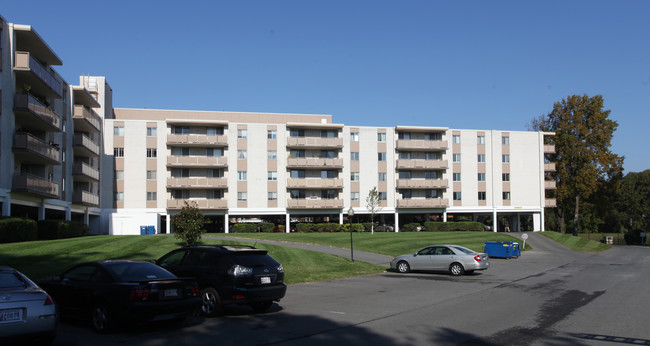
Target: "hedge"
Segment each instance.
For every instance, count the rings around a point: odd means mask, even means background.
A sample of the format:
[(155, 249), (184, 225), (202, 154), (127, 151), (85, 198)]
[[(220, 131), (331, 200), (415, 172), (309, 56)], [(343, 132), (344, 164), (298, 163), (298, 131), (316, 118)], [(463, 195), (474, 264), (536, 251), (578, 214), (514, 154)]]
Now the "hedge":
[(34, 241), (38, 239), (38, 227), (36, 221), (30, 219), (14, 218), (6, 218), (0, 220), (0, 243), (5, 243), (29, 241)]
[(233, 233), (258, 233), (256, 232), (272, 233), (276, 227), (275, 223), (264, 222), (260, 223), (238, 223), (234, 224), (232, 229)]
[(464, 222), (425, 222), (424, 225), (425, 231), (434, 232), (440, 232), (463, 231), (484, 231), (484, 225), (479, 222)]
[(89, 227), (81, 223), (70, 221), (40, 220), (38, 223), (38, 240), (46, 240), (61, 239), (79, 237), (89, 234)]

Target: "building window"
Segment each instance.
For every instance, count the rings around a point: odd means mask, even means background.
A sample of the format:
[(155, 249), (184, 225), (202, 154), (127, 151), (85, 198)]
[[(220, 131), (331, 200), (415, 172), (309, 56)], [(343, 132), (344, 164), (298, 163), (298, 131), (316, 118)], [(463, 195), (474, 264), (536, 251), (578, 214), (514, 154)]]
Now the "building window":
[(511, 198), (510, 192), (506, 191), (505, 190), (502, 194), (503, 196), (503, 200), (510, 200)]
[[(206, 176), (209, 178), (222, 178), (224, 175), (224, 170), (222, 169), (208, 169), (206, 173)], [(188, 174), (189, 176), (189, 173)]]
[(172, 190), (172, 199), (178, 199), (176, 200), (183, 199), (189, 199), (189, 194), (190, 196), (189, 190)]
[(359, 201), (360, 199), (360, 193), (358, 192), (351, 192), (351, 201)]
[(359, 161), (359, 152), (351, 152), (351, 161)]
[(336, 158), (337, 152), (333, 150), (321, 150), (319, 158)]
[(485, 136), (477, 136), (477, 144), (480, 145), (484, 145), (485, 143)]
[(157, 192), (147, 192), (147, 201), (156, 201), (157, 199)]
[(121, 181), (124, 180), (124, 171), (122, 170), (116, 170), (115, 173), (115, 180)]
[(350, 141), (353, 142), (358, 142), (359, 140), (359, 133), (357, 132), (351, 132), (350, 135)]
[(351, 181), (359, 181), (360, 179), (360, 173), (358, 172), (351, 172)]
[(403, 160), (407, 160), (411, 159), (411, 152), (399, 152), (398, 157), (399, 159)]
[(155, 127), (147, 127), (147, 137), (156, 137), (157, 135), (157, 128)]
[(305, 178), (306, 175), (305, 170), (291, 170), (290, 173), (290, 177), (294, 179), (298, 179)]
[(379, 199), (383, 201), (387, 200), (387, 192), (381, 192), (377, 193), (379, 194)]
[(208, 127), (210, 128), (206, 128), (206, 135), (208, 136), (212, 136), (221, 135), (223, 134), (223, 130), (222, 128), (212, 127)]
[(247, 201), (247, 192), (238, 192), (237, 195), (237, 200), (240, 201)]
[(399, 179), (411, 179), (412, 175), (411, 176), (411, 171), (400, 171), (398, 174)]
[(460, 192), (453, 192), (453, 200), (458, 201), (462, 200), (462, 193)]
[(437, 152), (425, 152), (425, 160), (437, 160), (441, 159), (441, 153)]
[[(206, 148), (206, 156), (209, 157), (219, 157), (223, 156), (223, 149), (219, 148)], [(184, 149), (188, 149), (187, 153), (189, 156), (189, 148), (182, 148)], [(188, 155), (183, 155), (186, 156)]]
[(269, 150), (267, 153), (267, 159), (270, 160), (276, 160), (277, 158), (277, 151), (273, 150)]
[(400, 190), (403, 199), (411, 199), (412, 197), (412, 191), (410, 189)]
[(378, 173), (378, 181), (386, 181), (387, 177), (387, 173)]
[(293, 137), (304, 137), (304, 130), (300, 129), (293, 129), (291, 130), (290, 131), (290, 136)]
[(486, 192), (484, 192), (480, 191), (479, 193), (478, 191), (478, 200), (483, 201), (487, 200), (486, 199)]
[(237, 138), (247, 139), (247, 130), (245, 129), (238, 129), (237, 132)]
[(437, 171), (426, 171), (425, 174), (425, 179), (429, 180), (434, 179), (438, 179), (439, 175)]
[(461, 142), (460, 135), (452, 135), (452, 143), (455, 144), (460, 144)]
[(146, 175), (146, 179), (149, 180), (156, 180), (157, 178), (157, 171), (153, 170), (147, 170)]
[(502, 136), (502, 145), (510, 145), (509, 138), (509, 136)]
[(378, 155), (378, 161), (386, 161), (386, 153), (384, 152), (379, 152)]
[(238, 171), (237, 173), (238, 181), (246, 181), (247, 179), (247, 171)]
[(118, 202), (123, 202), (124, 200), (124, 192), (116, 192), (115, 195), (115, 201)]
[(268, 171), (267, 177), (269, 181), (277, 181), (277, 171)]
[(502, 181), (507, 182), (511, 181), (510, 180), (510, 173), (503, 173), (502, 176)]
[(277, 201), (277, 192), (268, 192), (268, 201)]
[(171, 150), (172, 157), (173, 156), (189, 156), (190, 150), (189, 152), (189, 148), (185, 147), (173, 147)]
[(510, 156), (509, 154), (506, 154), (502, 155), (502, 162), (505, 163), (509, 163), (510, 161)]
[(408, 132), (400, 132), (398, 135), (398, 139), (401, 140), (410, 140), (411, 138), (411, 134)]
[(147, 158), (156, 158), (157, 156), (157, 149), (155, 148), (147, 148)]
[(268, 130), (267, 133), (267, 139), (277, 139), (277, 131), (275, 130)]
[(124, 136), (124, 127), (122, 126), (114, 126), (114, 136)]
[(305, 199), (306, 196), (305, 191), (306, 190), (302, 190), (292, 189), (294, 190), (290, 190), (290, 195), (292, 199)]
[(485, 182), (486, 180), (486, 174), (484, 173), (478, 173), (478, 181), (481, 182)]
[(222, 199), (223, 197), (223, 190), (216, 190), (212, 189), (214, 190), (206, 190), (206, 198), (209, 199)]
[(124, 148), (114, 148), (114, 157), (117, 158), (123, 158), (124, 156)]
[(172, 133), (175, 134), (188, 134), (190, 133), (189, 128), (190, 127), (184, 126), (174, 126), (172, 129)]
[(453, 154), (453, 162), (461, 162), (461, 154)]
[(478, 154), (477, 157), (477, 161), (480, 163), (485, 163), (485, 154)]
[(321, 130), (321, 138), (336, 138), (337, 136), (337, 132), (334, 130)]
[(245, 150), (238, 150), (237, 158), (240, 160), (246, 160), (247, 158), (247, 151)]
[(386, 142), (386, 133), (379, 133), (378, 132), (377, 137), (378, 142)]
[(453, 181), (461, 181), (461, 173), (453, 173)]
[(321, 170), (321, 177), (322, 179), (326, 179), (337, 178), (338, 176), (338, 172), (335, 170)]

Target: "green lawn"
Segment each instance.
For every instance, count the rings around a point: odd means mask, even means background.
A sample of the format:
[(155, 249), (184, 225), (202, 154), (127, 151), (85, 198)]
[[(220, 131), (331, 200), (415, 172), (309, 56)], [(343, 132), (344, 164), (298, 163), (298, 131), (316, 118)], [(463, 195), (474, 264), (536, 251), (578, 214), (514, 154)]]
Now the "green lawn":
[(556, 232), (546, 231), (547, 232), (542, 232), (542, 234), (572, 249), (572, 250), (586, 252), (598, 252), (606, 250), (612, 247), (601, 242), (578, 236), (579, 237), (575, 237), (571, 234), (564, 234)]

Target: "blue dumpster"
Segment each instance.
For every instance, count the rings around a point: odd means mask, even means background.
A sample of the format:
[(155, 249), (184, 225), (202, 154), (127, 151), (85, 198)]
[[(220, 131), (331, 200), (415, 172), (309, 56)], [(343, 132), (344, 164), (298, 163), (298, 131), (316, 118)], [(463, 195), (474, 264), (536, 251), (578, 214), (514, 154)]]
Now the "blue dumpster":
[(487, 253), (489, 257), (497, 257), (506, 258), (519, 257), (521, 254), (519, 243), (515, 242), (506, 242), (488, 241), (484, 243), (484, 252)]

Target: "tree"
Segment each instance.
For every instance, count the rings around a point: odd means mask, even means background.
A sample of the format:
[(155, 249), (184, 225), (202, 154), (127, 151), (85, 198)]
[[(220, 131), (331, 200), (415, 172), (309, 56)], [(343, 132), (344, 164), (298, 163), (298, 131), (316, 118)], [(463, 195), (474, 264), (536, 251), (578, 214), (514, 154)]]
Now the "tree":
[(382, 209), (380, 206), (381, 201), (380, 196), (377, 190), (377, 186), (370, 190), (366, 200), (366, 209), (370, 212), (371, 220), (371, 234), (374, 234), (374, 218), (377, 213)]
[(184, 206), (177, 215), (173, 215), (171, 219), (171, 223), (174, 228), (175, 237), (184, 241), (186, 245), (191, 245), (200, 240), (202, 235), (205, 231), (204, 224), (209, 222), (203, 215), (195, 202), (188, 203), (188, 201), (185, 201)]
[(600, 94), (593, 97), (572, 95), (555, 104), (552, 111), (547, 115), (536, 118), (531, 121), (530, 127), (536, 130), (555, 132), (555, 136), (550, 136), (550, 144), (555, 144), (555, 154), (550, 159), (557, 164), (554, 176), (557, 183), (555, 194), (558, 206), (556, 210), (560, 224), (564, 225), (564, 216), (573, 213), (573, 235), (577, 236), (579, 226), (581, 202), (589, 198), (601, 185), (622, 174), (622, 167), (624, 158), (610, 151), (611, 141), (618, 125), (616, 121), (609, 119), (610, 110), (603, 110), (603, 98)]
[(619, 205), (618, 210), (620, 211), (621, 219), (625, 228), (631, 231), (636, 230), (650, 230), (650, 169), (639, 173), (632, 172), (627, 174), (622, 180), (619, 191)]

